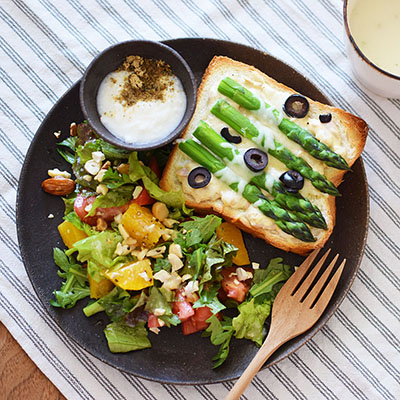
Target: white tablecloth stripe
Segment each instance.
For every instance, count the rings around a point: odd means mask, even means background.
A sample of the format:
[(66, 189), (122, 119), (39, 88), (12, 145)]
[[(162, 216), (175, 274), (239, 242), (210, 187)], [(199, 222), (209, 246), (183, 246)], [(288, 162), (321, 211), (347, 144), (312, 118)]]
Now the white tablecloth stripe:
[(400, 185), (398, 179), (400, 160), (400, 101), (380, 98), (362, 88), (353, 77), (344, 51), (341, 0), (304, 1), (300, 0), (205, 0), (201, 2), (182, 0), (113, 0), (57, 0), (16, 0), (0, 2), (0, 47), (1, 51), (0, 92), (0, 317), (16, 339), (39, 367), (69, 399), (221, 399), (233, 383), (199, 386), (177, 386), (157, 384), (122, 373), (94, 358), (63, 335), (42, 307), (31, 286), (21, 261), (16, 234), (15, 208), (18, 179), (26, 151), (39, 125), (57, 99), (79, 79), (88, 64), (96, 54), (113, 43), (130, 39), (162, 40), (181, 37), (210, 37), (240, 42), (266, 51), (288, 63), (321, 88), (334, 104), (363, 117), (370, 126), (370, 134), (363, 157), (370, 187), (371, 207), (370, 229), (365, 255), (358, 275), (348, 296), (327, 325), (309, 342), (293, 355), (269, 369), (259, 373), (246, 392), (246, 399), (376, 399), (395, 399), (400, 397), (400, 322), (399, 302), (400, 280), (398, 270), (400, 251), (398, 240), (400, 233)]

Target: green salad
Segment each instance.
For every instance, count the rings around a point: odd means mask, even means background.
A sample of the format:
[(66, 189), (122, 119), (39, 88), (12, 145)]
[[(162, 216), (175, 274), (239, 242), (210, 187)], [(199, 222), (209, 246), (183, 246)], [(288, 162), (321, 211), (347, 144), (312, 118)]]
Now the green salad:
[[(185, 206), (182, 192), (166, 192), (159, 187), (160, 173), (168, 160), (169, 148), (137, 153), (117, 148), (101, 140), (85, 122), (74, 128), (74, 135), (58, 144), (58, 152), (72, 167), (74, 180), (65, 171), (51, 172), (51, 184), (71, 188), (64, 194), (65, 212), (64, 220), (58, 228), (66, 249), (54, 248), (54, 258), (62, 283), (50, 301), (53, 306), (67, 309), (75, 306), (81, 299), (90, 298), (83, 311), (86, 317), (102, 312), (106, 313), (110, 321), (104, 331), (111, 352), (127, 352), (151, 347), (151, 336), (162, 332), (167, 327), (181, 325), (183, 336), (199, 332), (219, 347), (214, 358), (214, 368), (220, 366), (228, 357), (231, 337), (251, 340), (260, 346), (265, 336), (264, 324), (270, 313), (275, 296), (293, 270), (279, 258), (266, 261), (267, 267), (262, 268), (250, 261), (239, 230), (215, 215), (197, 216)], [(46, 189), (50, 184), (41, 186), (50, 193), (56, 193)]]

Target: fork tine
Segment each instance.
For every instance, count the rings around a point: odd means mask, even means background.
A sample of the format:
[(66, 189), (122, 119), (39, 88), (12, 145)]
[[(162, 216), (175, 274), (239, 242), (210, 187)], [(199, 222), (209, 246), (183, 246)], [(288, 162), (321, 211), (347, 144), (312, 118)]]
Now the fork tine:
[(291, 296), (294, 290), (307, 272), (310, 266), (313, 262), (318, 254), (320, 250), (320, 248), (318, 248), (313, 251), (303, 262), (292, 275), (289, 279), (285, 284), (286, 287), (289, 292), (290, 290), (290, 294)]
[(323, 310), (324, 311), (328, 304), (335, 290), (340, 278), (346, 262), (346, 258), (343, 261), (328, 284), (318, 300), (315, 304), (312, 309), (317, 311), (322, 314)]
[(313, 287), (311, 291), (307, 296), (304, 301), (304, 306), (312, 308), (311, 307), (311, 306), (321, 291), (324, 285), (328, 279), (339, 256), (339, 254), (337, 254), (326, 269), (322, 275)]
[(303, 298), (311, 286), (316, 276), (320, 270), (331, 250), (332, 249), (328, 249), (326, 253), (322, 256), (318, 263), (314, 266), (310, 273), (298, 289), (293, 295), (300, 300)]

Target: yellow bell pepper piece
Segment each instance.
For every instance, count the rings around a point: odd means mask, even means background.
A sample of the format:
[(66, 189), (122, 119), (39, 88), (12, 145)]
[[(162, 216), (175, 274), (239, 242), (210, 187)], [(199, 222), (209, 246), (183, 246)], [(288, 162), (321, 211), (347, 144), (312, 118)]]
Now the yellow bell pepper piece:
[(238, 248), (237, 255), (233, 259), (233, 263), (236, 265), (241, 266), (250, 264), (248, 253), (244, 243), (241, 230), (236, 227), (236, 226), (228, 222), (224, 222), (217, 228), (216, 233), (218, 237), (231, 244)]
[(165, 228), (162, 224), (155, 219), (150, 210), (135, 203), (132, 203), (122, 217), (122, 224), (129, 235), (137, 241), (137, 246), (152, 248), (159, 240)]
[(145, 259), (126, 264), (116, 271), (107, 271), (103, 274), (117, 286), (125, 290), (139, 290), (153, 285), (153, 274), (150, 260), (145, 258)]
[(74, 244), (74, 243), (87, 237), (87, 234), (83, 231), (79, 229), (69, 221), (64, 221), (58, 226), (58, 230), (64, 243), (68, 248), (72, 248)]
[(88, 278), (90, 289), (90, 297), (96, 299), (98, 299), (104, 296), (111, 291), (114, 286), (114, 285), (110, 280), (105, 278), (100, 280), (99, 282), (95, 281), (88, 273)]

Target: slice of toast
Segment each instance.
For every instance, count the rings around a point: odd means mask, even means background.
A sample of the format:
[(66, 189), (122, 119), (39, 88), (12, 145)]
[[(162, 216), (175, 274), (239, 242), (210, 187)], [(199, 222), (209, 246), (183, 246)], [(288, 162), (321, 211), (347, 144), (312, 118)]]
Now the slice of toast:
[[(235, 224), (243, 230), (263, 239), (272, 245), (281, 249), (304, 255), (316, 248), (322, 247), (328, 239), (335, 225), (335, 197), (319, 192), (307, 179), (300, 193), (320, 209), (326, 221), (327, 230), (309, 227), (316, 240), (315, 242), (304, 242), (282, 231), (271, 218), (266, 216), (257, 208), (214, 176), (206, 187), (194, 189), (188, 184), (188, 173), (198, 165), (179, 149), (176, 144), (171, 154), (160, 183), (163, 189), (169, 191), (182, 190), (185, 197), (186, 205), (202, 213), (214, 213)], [(296, 92), (290, 88), (276, 81), (252, 66), (221, 56), (215, 56), (208, 66), (198, 91), (198, 100), (194, 116), (181, 137), (182, 140), (192, 138), (192, 134), (201, 120), (205, 121), (217, 132), (227, 125), (209, 112), (218, 99), (223, 98), (246, 116), (254, 119), (254, 112), (244, 109), (228, 98), (219, 93), (217, 89), (222, 79), (230, 77), (275, 108), (280, 110), (288, 96)], [(357, 159), (363, 150), (367, 136), (368, 126), (363, 120), (342, 110), (308, 99), (310, 106), (308, 114), (303, 118), (293, 118), (294, 122), (313, 133), (318, 139), (344, 158), (350, 167)], [(308, 162), (314, 170), (324, 175), (338, 187), (342, 179), (345, 171), (330, 167), (310, 155), (298, 144), (290, 140), (276, 127), (269, 126), (274, 132), (274, 137), (288, 149)], [(265, 171), (277, 177), (289, 169), (282, 163), (270, 155), (268, 165)], [(328, 123), (321, 123), (318, 115), (332, 113), (332, 120)], [(244, 138), (238, 147), (249, 148), (257, 146)], [(238, 134), (231, 129), (232, 134)]]

